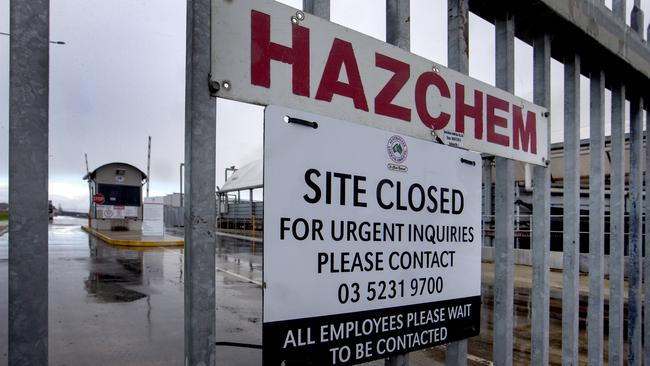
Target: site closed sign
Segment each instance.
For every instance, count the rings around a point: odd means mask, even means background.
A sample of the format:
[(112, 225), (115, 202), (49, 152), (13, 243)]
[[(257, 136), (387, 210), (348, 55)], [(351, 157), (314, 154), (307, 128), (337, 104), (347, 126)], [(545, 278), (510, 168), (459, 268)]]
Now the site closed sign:
[(265, 365), (280, 365), (284, 361), (339, 365), (354, 364), (471, 337), (479, 334), (481, 273), (481, 158), (479, 154), (357, 124), (282, 107), (270, 106), (265, 111), (264, 142), (264, 291), (263, 356)]
[(404, 135), (431, 140), (433, 131), (445, 144), (544, 166), (548, 158), (548, 114), (546, 109), (489, 85), (373, 38), (276, 2), (267, 0), (212, 0), (212, 85), (217, 96), (260, 105), (280, 105), (380, 128)]

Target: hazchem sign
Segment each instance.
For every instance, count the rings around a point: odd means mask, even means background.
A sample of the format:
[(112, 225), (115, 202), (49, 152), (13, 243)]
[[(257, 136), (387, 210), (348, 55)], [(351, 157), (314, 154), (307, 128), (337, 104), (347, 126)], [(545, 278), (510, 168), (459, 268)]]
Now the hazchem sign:
[(547, 110), (499, 89), (378, 40), (279, 3), (267, 0), (213, 0), (212, 5), (212, 55), (211, 78), (218, 97), (262, 105), (280, 105), (371, 126), (430, 141), (433, 132), (446, 144), (544, 166), (548, 158), (548, 115)]
[(264, 133), (264, 303), (263, 344), (265, 365), (318, 360), (317, 364), (347, 365), (354, 364), (475, 336), (479, 334), (481, 275), (481, 159), (479, 154), (357, 124), (275, 106), (266, 107)]

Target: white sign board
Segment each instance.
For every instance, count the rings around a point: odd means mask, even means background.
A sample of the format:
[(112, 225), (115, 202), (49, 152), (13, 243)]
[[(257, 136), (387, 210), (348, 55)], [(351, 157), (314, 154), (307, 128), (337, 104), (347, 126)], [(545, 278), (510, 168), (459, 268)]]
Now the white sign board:
[(544, 166), (548, 158), (548, 110), (506, 92), (376, 39), (279, 3), (268, 0), (212, 0), (212, 81), (219, 85), (216, 95), (223, 98), (263, 105), (280, 105), (367, 125), (431, 141), (433, 131), (446, 144)]
[(144, 198), (143, 207), (143, 213), (142, 234), (146, 236), (164, 236), (164, 206), (162, 198)]
[(264, 143), (264, 315), (263, 336), (265, 365), (279, 365), (284, 360), (325, 360), (326, 364), (354, 364), (473, 336), (479, 333), (481, 278), (481, 159), (479, 154), (356, 124), (271, 105), (265, 112)]

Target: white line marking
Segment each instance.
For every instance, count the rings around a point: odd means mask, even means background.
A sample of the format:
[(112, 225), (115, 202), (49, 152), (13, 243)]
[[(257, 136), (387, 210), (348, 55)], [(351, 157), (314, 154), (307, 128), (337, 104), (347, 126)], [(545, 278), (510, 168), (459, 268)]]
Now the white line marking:
[[(260, 287), (263, 287), (263, 283), (259, 281), (246, 277), (219, 267), (215, 267), (216, 270), (227, 274), (242, 280), (246, 282), (252, 283)], [(166, 252), (173, 253), (180, 256), (180, 254), (178, 251), (174, 251), (167, 248), (161, 248)]]
[(263, 286), (262, 282), (254, 280), (249, 278), (230, 271), (217, 267), (215, 267), (216, 270), (230, 275), (245, 281), (245, 282), (249, 282), (261, 287)]
[(221, 236), (244, 240), (256, 242), (263, 242), (262, 238), (253, 237), (242, 235), (233, 234), (217, 231), (216, 232), (217, 236)]

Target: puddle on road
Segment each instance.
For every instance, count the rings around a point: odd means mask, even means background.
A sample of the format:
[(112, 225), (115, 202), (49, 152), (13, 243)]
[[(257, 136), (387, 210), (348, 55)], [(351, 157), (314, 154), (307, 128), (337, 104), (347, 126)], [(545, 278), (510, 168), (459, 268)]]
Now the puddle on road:
[(87, 280), (85, 282), (85, 287), (89, 295), (94, 298), (99, 302), (117, 303), (124, 302), (130, 302), (144, 298), (146, 295), (137, 291), (126, 288), (125, 285), (129, 285), (130, 283), (122, 277), (114, 276), (109, 274), (91, 273)]
[(130, 287), (143, 285), (143, 252), (134, 250), (126, 250), (110, 246), (91, 238), (89, 242), (90, 255), (89, 274), (85, 280), (84, 285), (89, 297), (100, 303), (123, 303), (137, 301), (148, 296)]

